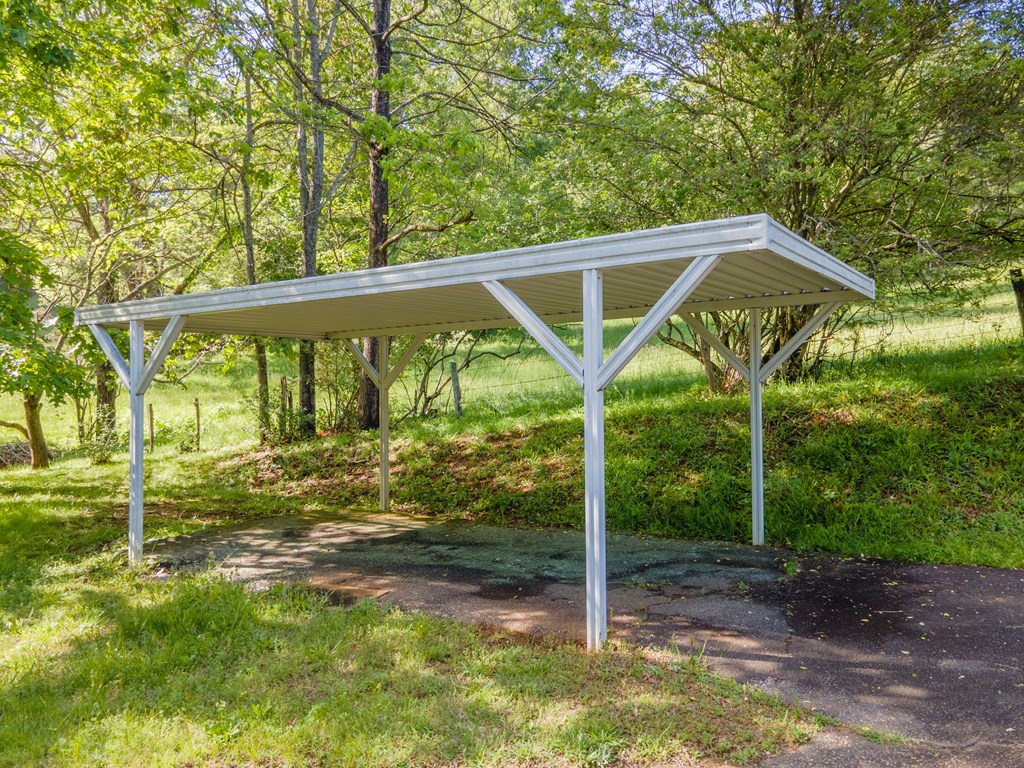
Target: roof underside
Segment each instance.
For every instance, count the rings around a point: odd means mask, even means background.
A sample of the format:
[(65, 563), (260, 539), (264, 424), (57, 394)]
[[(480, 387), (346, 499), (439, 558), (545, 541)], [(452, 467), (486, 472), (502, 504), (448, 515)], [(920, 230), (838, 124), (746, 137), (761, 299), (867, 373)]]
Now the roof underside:
[(581, 272), (586, 269), (602, 269), (605, 318), (642, 317), (696, 256), (716, 254), (722, 259), (681, 308), (693, 312), (857, 300), (874, 297), (873, 281), (761, 214), (456, 258), (206, 292), (83, 308), (77, 311), (77, 323), (124, 328), (132, 320), (142, 320), (147, 329), (160, 329), (175, 315), (187, 316), (184, 329), (189, 332), (305, 338), (351, 338), (519, 325), (483, 285), (488, 281), (502, 281), (549, 325), (582, 320)]

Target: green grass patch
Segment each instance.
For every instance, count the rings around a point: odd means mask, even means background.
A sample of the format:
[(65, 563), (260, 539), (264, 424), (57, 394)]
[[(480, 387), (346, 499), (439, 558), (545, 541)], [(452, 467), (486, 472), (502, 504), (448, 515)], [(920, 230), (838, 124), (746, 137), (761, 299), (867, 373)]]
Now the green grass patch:
[[(678, 758), (744, 763), (800, 742), (822, 724), (762, 694), (711, 676), (697, 659), (615, 646), (600, 655), (553, 643), (534, 644), (368, 603), (332, 609), (313, 591), (283, 586), (259, 596), (205, 573), (161, 582), (125, 566), (127, 468), (123, 452), (104, 466), (76, 453), (72, 411), (46, 410), (51, 439), (70, 453), (46, 471), (0, 470), (0, 767), (31, 765), (645, 765)], [(1018, 341), (1000, 338), (1009, 325), (1005, 293), (988, 292), (971, 312), (929, 323), (911, 316), (899, 339), (875, 324), (852, 329), (844, 341), (851, 355), (808, 384), (770, 383), (765, 396), (768, 541), (800, 549), (920, 561), (1024, 567), (1024, 353)], [(441, 516), (536, 527), (582, 526), (582, 411), (579, 392), (542, 353), (535, 351), (508, 364), (476, 366), (463, 377), (465, 417), (444, 416), (395, 424), (392, 491), (398, 509)], [(229, 372), (202, 370), (184, 388), (160, 385), (150, 393), (157, 412), (157, 446), (146, 465), (146, 538), (170, 536), (241, 518), (376, 505), (376, 435), (335, 436), (304, 444), (255, 450), (247, 396), (253, 372), (242, 364)], [(653, 343), (607, 393), (607, 495), (609, 528), (666, 536), (747, 541), (750, 535), (748, 398), (707, 396), (696, 365)], [(195, 396), (203, 407), (204, 451), (179, 455), (177, 437), (189, 429)], [(17, 418), (19, 404), (0, 397), (0, 417)], [(628, 332), (628, 322), (610, 325), (608, 345)], [(575, 328), (559, 329), (570, 345), (580, 345)]]
[(711, 758), (741, 764), (806, 740), (814, 728), (800, 713), (761, 693), (708, 675), (701, 666), (674, 654), (653, 655), (620, 646), (595, 655), (569, 645), (519, 643), (499, 635), (486, 637), (467, 627), (366, 602), (351, 608), (329, 608), (312, 592), (285, 586), (258, 596), (214, 577), (187, 577), (160, 586), (131, 577), (113, 584), (81, 586), (70, 601), (17, 628), (19, 641), (4, 651), (0, 714), (0, 765), (312, 765), (353, 766), (434, 765), (577, 765), (647, 764), (676, 757)]
[[(804, 741), (819, 726), (800, 712), (767, 695), (709, 674), (699, 659), (672, 652), (648, 652), (616, 644), (596, 655), (565, 643), (530, 642), (368, 602), (335, 609), (319, 593), (299, 586), (279, 586), (259, 595), (207, 572), (163, 581), (128, 566), (124, 555), (123, 464), (97, 467), (78, 459), (61, 461), (50, 471), (13, 470), (0, 475), (0, 766), (365, 766), (648, 765), (674, 759), (708, 759), (742, 765)], [(243, 515), (302, 511), (302, 502), (287, 496), (281, 499), (224, 479), (212, 472), (228, 455), (179, 457), (169, 453), (150, 469), (147, 536), (172, 535)]]
[[(849, 371), (832, 371), (815, 383), (769, 385), (765, 395), (767, 536), (770, 542), (800, 549), (916, 561), (1024, 567), (1024, 373), (1019, 346), (992, 345), (985, 347), (868, 358)], [(710, 397), (695, 380), (671, 392), (637, 394), (628, 389), (608, 393), (606, 441), (607, 518), (610, 529), (674, 537), (747, 542), (750, 536), (749, 424), (747, 396)], [(410, 422), (393, 430), (392, 498), (398, 508), (411, 512), (523, 526), (580, 528), (583, 522), (582, 411), (577, 401), (555, 401), (546, 415), (535, 410)], [(223, 476), (244, 477), (254, 490), (328, 505), (373, 507), (376, 496), (376, 447), (373, 435), (356, 435), (237, 456)]]

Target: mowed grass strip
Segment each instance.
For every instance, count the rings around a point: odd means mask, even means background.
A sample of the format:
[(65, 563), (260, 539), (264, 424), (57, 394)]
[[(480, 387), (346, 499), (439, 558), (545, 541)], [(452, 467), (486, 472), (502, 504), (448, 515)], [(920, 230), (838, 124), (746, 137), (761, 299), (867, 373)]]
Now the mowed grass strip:
[[(642, 766), (668, 761), (744, 764), (804, 742), (819, 724), (767, 694), (710, 675), (701, 661), (684, 653), (646, 651), (615, 645), (595, 655), (574, 645), (504, 636), (370, 602), (332, 608), (320, 593), (298, 586), (280, 586), (259, 595), (209, 573), (158, 580), (145, 571), (129, 569), (124, 557), (123, 480), (116, 467), (91, 467), (86, 460), (71, 460), (50, 471), (7, 470), (0, 477), (0, 766), (499, 766)], [(221, 516), (279, 511), (268, 495), (209, 479), (209, 457), (166, 457), (151, 481), (150, 499), (158, 513), (147, 519), (147, 536), (159, 536), (202, 527)], [(201, 514), (191, 497), (179, 498), (181, 483), (205, 487), (213, 513)]]

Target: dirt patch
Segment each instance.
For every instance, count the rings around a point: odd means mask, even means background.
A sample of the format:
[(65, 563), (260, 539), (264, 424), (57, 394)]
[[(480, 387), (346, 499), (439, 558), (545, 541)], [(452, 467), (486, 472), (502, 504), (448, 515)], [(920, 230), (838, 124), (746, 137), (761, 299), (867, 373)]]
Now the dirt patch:
[(846, 407), (842, 409), (828, 410), (814, 413), (811, 417), (811, 422), (818, 427), (827, 427), (835, 424), (846, 425), (850, 425), (854, 423), (856, 419), (852, 411)]
[(543, 580), (489, 580), (482, 583), (476, 594), (485, 599), (501, 601), (518, 599), (525, 597), (534, 597), (543, 593), (547, 585)]

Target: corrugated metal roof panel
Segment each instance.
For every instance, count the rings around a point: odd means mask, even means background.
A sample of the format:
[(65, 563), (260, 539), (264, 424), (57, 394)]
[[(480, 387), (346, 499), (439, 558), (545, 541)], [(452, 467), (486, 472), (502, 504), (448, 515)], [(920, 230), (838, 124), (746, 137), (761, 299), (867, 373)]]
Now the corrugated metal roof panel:
[(185, 331), (221, 334), (280, 336), (292, 338), (338, 338), (508, 326), (518, 324), (482, 285), (486, 281), (502, 281), (547, 323), (571, 322), (582, 318), (581, 271), (600, 268), (604, 276), (604, 309), (606, 318), (643, 316), (696, 256), (719, 254), (723, 259), (690, 296), (687, 305), (696, 311), (873, 298), (874, 282), (764, 216), (757, 215), (420, 263), (194, 294), (82, 308), (76, 314), (78, 323), (125, 328), (131, 319), (142, 320), (148, 329), (162, 328), (172, 316), (187, 315)]

